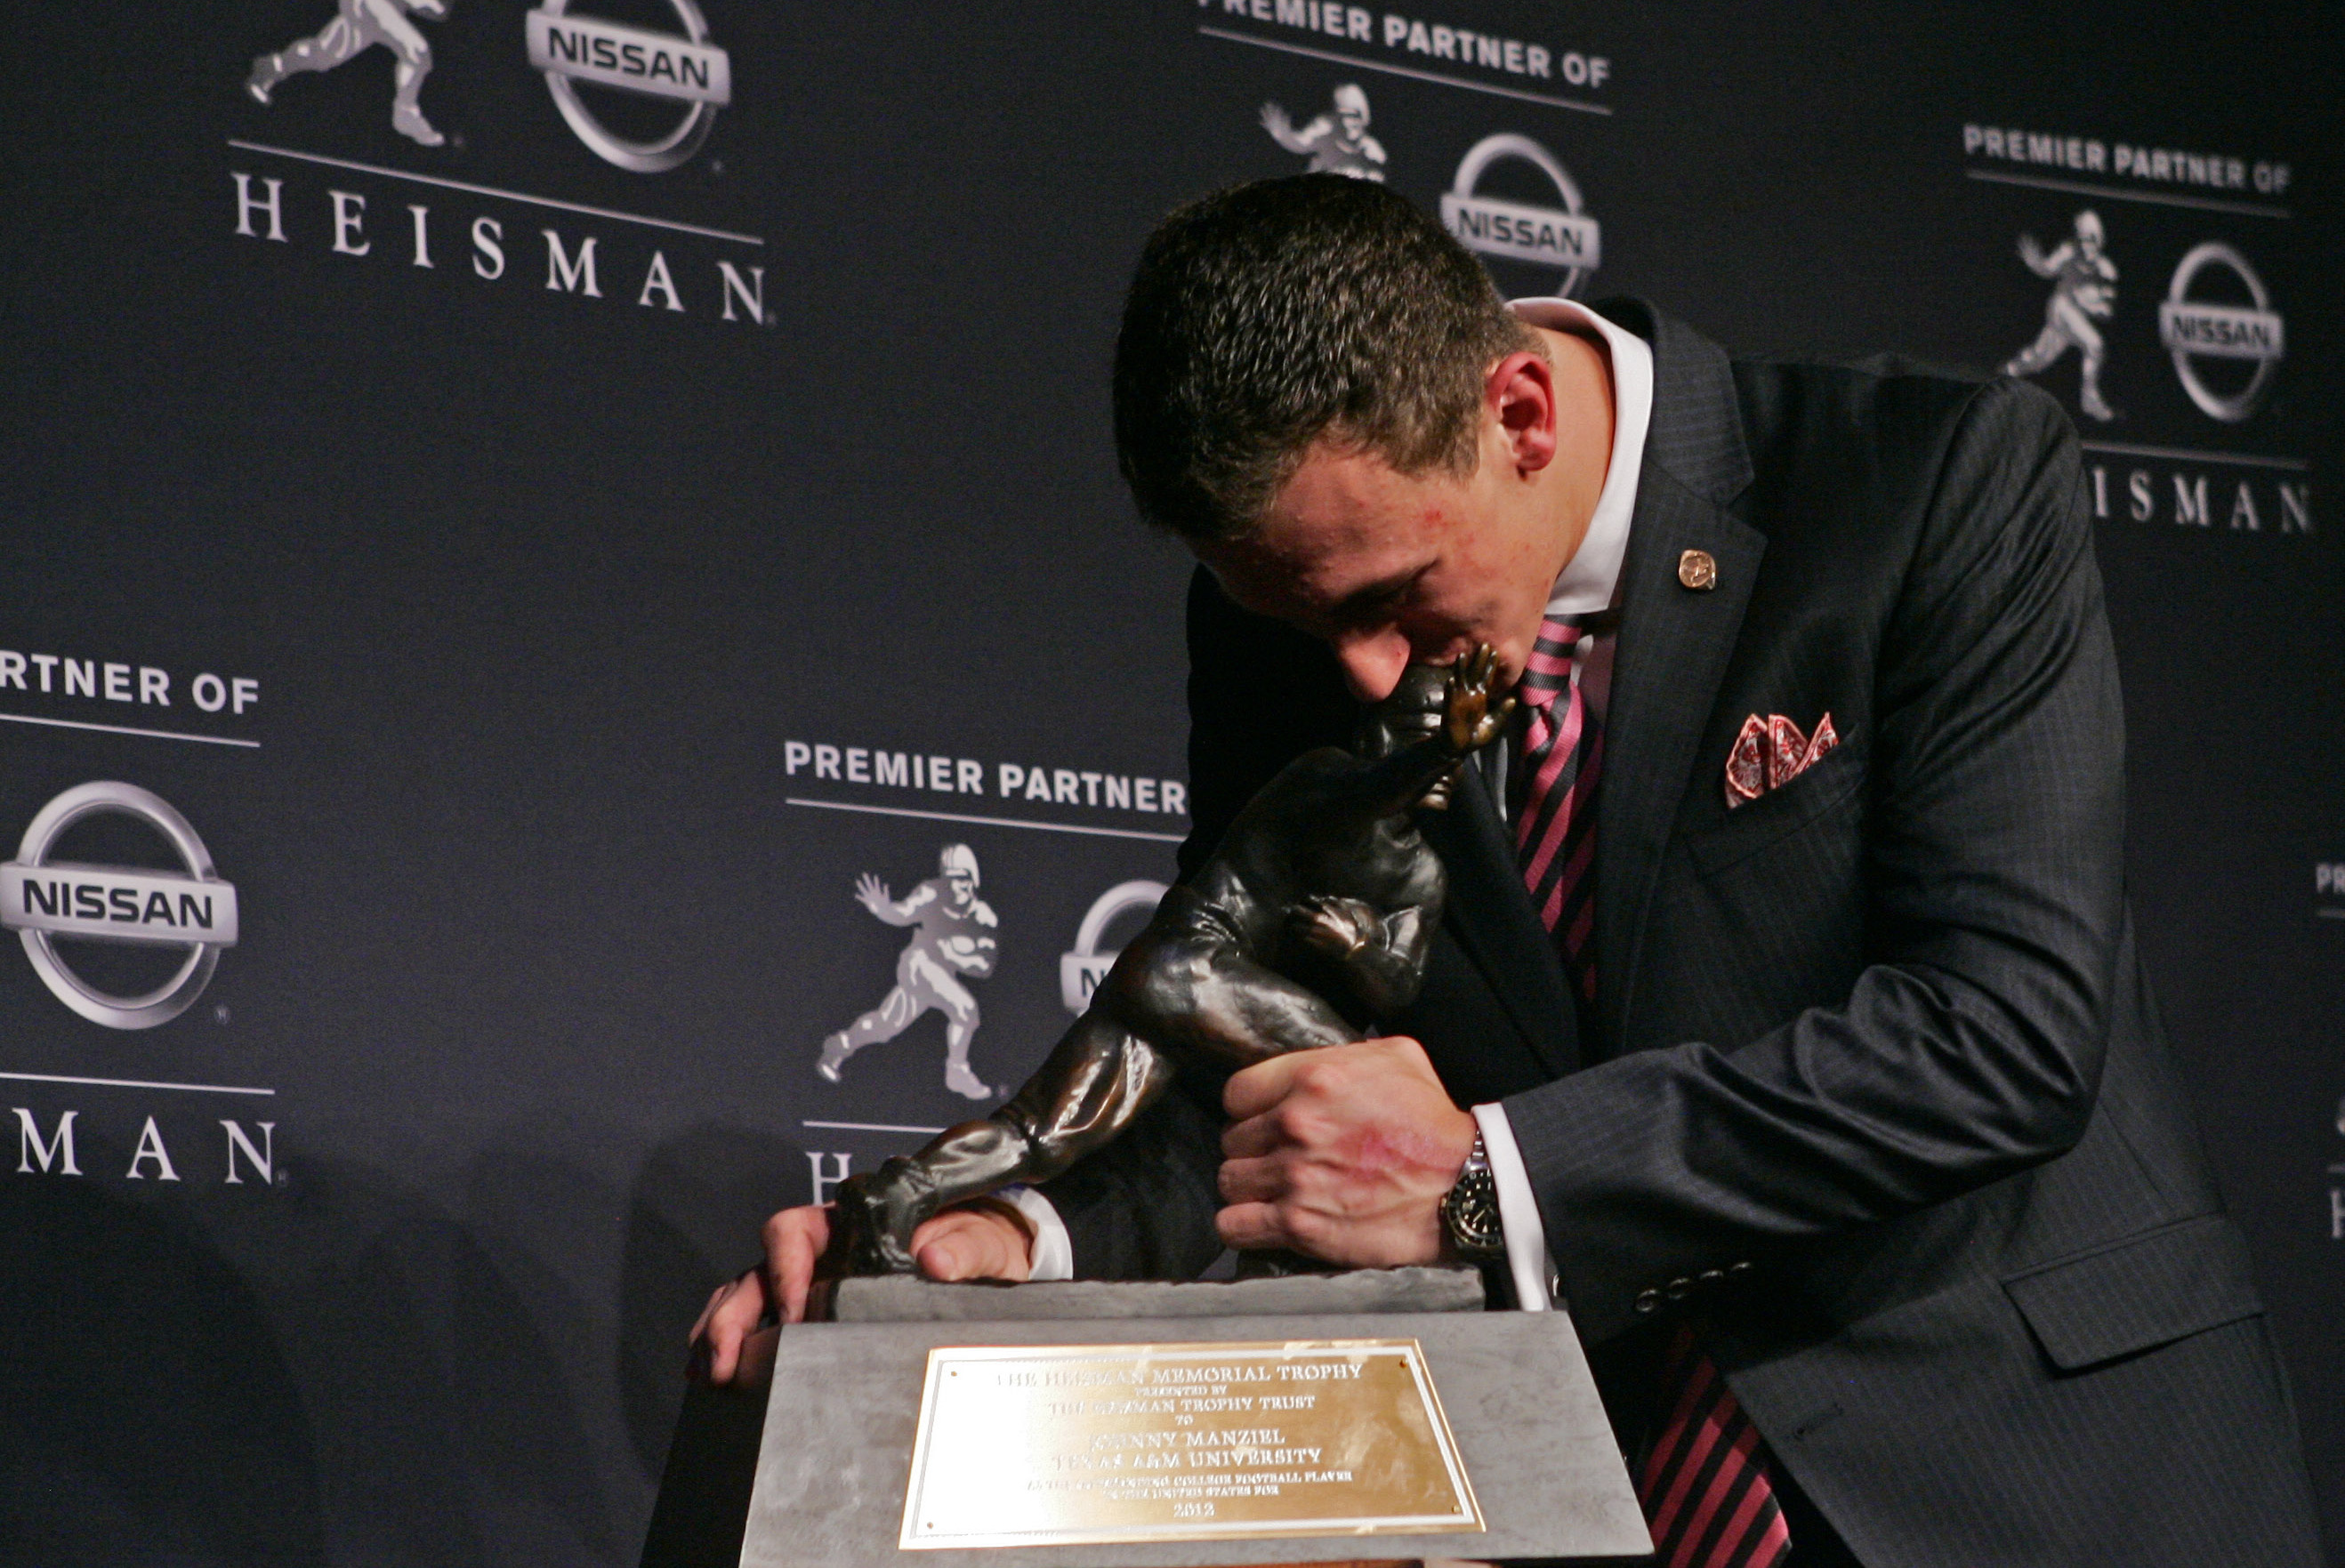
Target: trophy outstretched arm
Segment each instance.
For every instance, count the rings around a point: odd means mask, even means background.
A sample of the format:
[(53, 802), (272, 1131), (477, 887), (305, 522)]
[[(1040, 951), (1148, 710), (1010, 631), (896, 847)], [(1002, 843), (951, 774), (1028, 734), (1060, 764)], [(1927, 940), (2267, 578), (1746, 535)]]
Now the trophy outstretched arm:
[(1369, 765), (1360, 777), (1360, 793), (1377, 815), (1396, 815), (1415, 806), (1428, 789), (1471, 754), (1501, 736), (1517, 703), (1511, 695), (1501, 695), (1496, 652), (1487, 644), (1478, 644), (1452, 664), (1447, 680), (1440, 722), (1430, 734)]

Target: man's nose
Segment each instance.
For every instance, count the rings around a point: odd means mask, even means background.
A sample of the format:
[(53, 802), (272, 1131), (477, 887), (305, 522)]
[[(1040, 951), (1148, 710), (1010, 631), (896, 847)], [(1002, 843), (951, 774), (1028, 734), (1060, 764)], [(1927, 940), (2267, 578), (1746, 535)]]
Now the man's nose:
[(1408, 639), (1396, 629), (1386, 630), (1343, 638), (1336, 642), (1335, 651), (1353, 694), (1365, 703), (1380, 702), (1392, 693), (1412, 656)]

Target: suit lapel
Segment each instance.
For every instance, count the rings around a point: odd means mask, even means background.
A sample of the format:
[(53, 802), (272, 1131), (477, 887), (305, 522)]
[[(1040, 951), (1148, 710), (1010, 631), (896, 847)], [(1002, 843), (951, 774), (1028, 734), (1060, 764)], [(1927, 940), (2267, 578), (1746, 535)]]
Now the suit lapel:
[[(1622, 620), (1609, 699), (1597, 835), (1598, 1039), (1580, 1040), (1577, 1008), (1555, 948), (1521, 887), (1511, 835), (1498, 818), (1477, 769), (1464, 769), (1451, 810), (1420, 819), (1450, 876), (1447, 926), (1486, 980), (1545, 1069), (1557, 1077), (1605, 1057), (1625, 1038), (1648, 905), (1674, 819), (1697, 765), (1699, 744), (1734, 646), (1765, 548), (1765, 538), (1725, 511), (1752, 478), (1730, 364), (1719, 348), (1636, 300), (1597, 307), (1652, 343), (1656, 364), (1654, 404), (1621, 582)], [(1690, 591), (1678, 582), (1679, 561), (1687, 550), (1706, 551), (1717, 564), (1714, 588)]]
[[(1751, 469), (1742, 436), (1731, 370), (1722, 351), (1666, 318), (1648, 313), (1656, 360), (1655, 402), (1619, 591), (1623, 612), (1605, 723), (1606, 756), (1598, 796), (1596, 917), (1598, 1017), (1609, 1043), (1625, 1042), (1649, 903), (1670, 830), (1700, 759), (1698, 746), (1735, 643), (1765, 548), (1764, 537), (1723, 510), (1750, 482)], [(1715, 587), (1694, 592), (1679, 582), (1680, 562), (1687, 551), (1703, 551), (1715, 561)]]
[(1443, 861), (1448, 877), (1446, 925), (1489, 985), (1549, 1077), (1560, 1077), (1581, 1065), (1575, 1009), (1558, 955), (1522, 885), (1512, 839), (1500, 821), (1477, 768), (1462, 769), (1447, 812), (1419, 814), (1420, 829)]

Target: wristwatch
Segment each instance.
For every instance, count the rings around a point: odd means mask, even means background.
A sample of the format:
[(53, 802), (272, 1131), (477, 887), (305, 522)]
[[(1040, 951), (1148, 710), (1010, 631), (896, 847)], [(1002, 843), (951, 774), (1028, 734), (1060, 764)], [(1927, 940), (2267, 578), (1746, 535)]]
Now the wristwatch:
[(1481, 1134), (1477, 1131), (1471, 1149), (1459, 1176), (1439, 1206), (1443, 1229), (1451, 1249), (1462, 1259), (1477, 1263), (1505, 1257), (1505, 1240), (1495, 1181)]

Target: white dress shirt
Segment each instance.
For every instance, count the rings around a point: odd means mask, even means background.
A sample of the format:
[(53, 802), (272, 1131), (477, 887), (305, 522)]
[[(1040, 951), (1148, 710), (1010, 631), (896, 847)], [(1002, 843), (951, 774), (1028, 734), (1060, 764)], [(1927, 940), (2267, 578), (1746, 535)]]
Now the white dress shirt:
[[(1532, 325), (1596, 339), (1608, 349), (1613, 394), (1613, 442), (1603, 485), (1581, 544), (1556, 580), (1547, 609), (1549, 615), (1599, 612), (1613, 606), (1629, 535), (1653, 400), (1653, 359), (1647, 343), (1573, 300), (1529, 298), (1510, 302), (1518, 318)], [(1472, 1108), (1493, 1173), (1516, 1299), (1526, 1310), (1544, 1310), (1553, 1303), (1556, 1277), (1536, 1199), (1503, 1106), (1495, 1102)], [(1573, 679), (1599, 725), (1607, 712), (1615, 635), (1609, 632), (1583, 641), (1574, 660)], [(1502, 781), (1492, 792), (1503, 815), (1508, 797)]]
[[(1653, 359), (1648, 344), (1574, 300), (1536, 297), (1509, 302), (1518, 318), (1534, 326), (1589, 338), (1606, 349), (1613, 396), (1613, 442), (1604, 481), (1582, 542), (1555, 582), (1548, 606), (1548, 614), (1597, 612), (1613, 605), (1626, 550), (1653, 400)], [(1472, 1108), (1496, 1185), (1509, 1270), (1518, 1303), (1526, 1310), (1545, 1310), (1553, 1303), (1556, 1277), (1536, 1199), (1503, 1106), (1495, 1102)], [(1073, 1278), (1071, 1239), (1057, 1211), (1039, 1190), (1018, 1186), (999, 1195), (1014, 1204), (1035, 1231), (1030, 1278), (1040, 1280)], [(1599, 724), (1607, 710), (1614, 638), (1610, 633), (1584, 641), (1575, 661), (1573, 678)], [(1492, 790), (1504, 812), (1506, 790)]]

